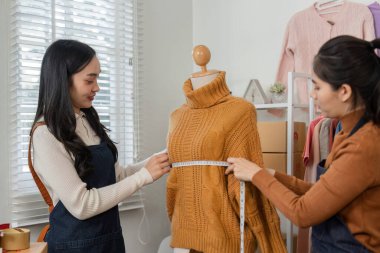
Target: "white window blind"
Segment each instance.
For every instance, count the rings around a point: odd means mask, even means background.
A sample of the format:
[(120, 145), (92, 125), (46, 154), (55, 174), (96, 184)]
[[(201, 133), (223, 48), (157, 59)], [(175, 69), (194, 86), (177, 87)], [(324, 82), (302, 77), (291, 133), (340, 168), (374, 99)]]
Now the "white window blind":
[[(137, 60), (136, 43), (136, 9), (134, 0), (13, 0), (10, 5), (10, 73), (9, 94), (11, 103), (10, 108), (10, 155), (12, 188), (11, 193), (12, 223), (17, 226), (41, 223), (48, 221), (48, 210), (30, 174), (27, 162), (27, 154), (30, 128), (35, 115), (38, 96), (38, 92), (40, 68), (43, 55), (49, 45), (57, 39), (74, 39), (88, 44), (94, 48), (100, 61), (102, 71), (98, 80), (100, 89), (94, 101), (94, 106), (98, 112), (102, 123), (111, 130), (110, 138), (118, 143), (119, 159), (120, 164), (127, 164), (132, 163), (137, 147), (136, 133), (138, 129), (136, 115), (136, 89), (135, 81), (137, 77), (132, 58)], [(120, 205), (120, 210), (139, 208), (143, 206), (138, 192)]]

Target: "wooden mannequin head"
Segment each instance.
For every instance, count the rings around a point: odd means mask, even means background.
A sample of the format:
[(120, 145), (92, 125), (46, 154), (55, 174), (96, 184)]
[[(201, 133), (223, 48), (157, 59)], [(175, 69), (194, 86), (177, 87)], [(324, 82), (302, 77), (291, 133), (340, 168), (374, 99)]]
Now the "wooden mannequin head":
[(206, 66), (209, 61), (210, 61), (211, 55), (210, 51), (207, 46), (203, 45), (198, 45), (193, 48), (193, 50), (192, 55), (195, 63), (202, 68), (200, 72), (193, 73), (191, 76), (192, 78), (204, 76), (219, 73), (219, 71), (215, 70), (207, 70)]

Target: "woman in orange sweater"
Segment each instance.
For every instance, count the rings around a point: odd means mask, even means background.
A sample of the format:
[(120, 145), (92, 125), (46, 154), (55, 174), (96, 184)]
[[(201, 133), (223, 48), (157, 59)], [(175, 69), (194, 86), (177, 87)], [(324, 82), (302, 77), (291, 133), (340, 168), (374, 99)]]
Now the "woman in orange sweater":
[(230, 165), (225, 174), (233, 172), (236, 177), (241, 180), (250, 181), (261, 190), (263, 194), (295, 224), (301, 227), (313, 226), (312, 235), (312, 253), (367, 252), (380, 252), (380, 166), (380, 59), (376, 54), (374, 50), (380, 48), (380, 38), (369, 42), (349, 36), (340, 36), (330, 40), (323, 45), (314, 59), (313, 70), (313, 77), (314, 89), (311, 95), (318, 104), (324, 116), (341, 120), (343, 130), (336, 135), (332, 149), (326, 161), (322, 161), (318, 167), (318, 181), (314, 184), (310, 184), (291, 176), (279, 173), (269, 169), (263, 169), (251, 162), (242, 158), (229, 158)]

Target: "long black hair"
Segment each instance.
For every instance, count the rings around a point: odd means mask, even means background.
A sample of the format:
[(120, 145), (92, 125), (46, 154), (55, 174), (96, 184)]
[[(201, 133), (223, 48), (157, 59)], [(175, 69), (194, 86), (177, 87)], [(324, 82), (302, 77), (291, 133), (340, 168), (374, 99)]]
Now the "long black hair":
[[(75, 133), (76, 125), (76, 121), (75, 114), (71, 100), (69, 91), (72, 84), (72, 76), (86, 67), (92, 59), (96, 56), (96, 52), (89, 46), (76, 40), (57, 40), (49, 46), (43, 58), (41, 69), (40, 80), (38, 104), (36, 113), (33, 125), (43, 117), (48, 129), (54, 136), (58, 140), (63, 144), (67, 152), (73, 156), (75, 169), (82, 180), (94, 169), (91, 163), (91, 155), (90, 151), (80, 137)], [(90, 125), (103, 142), (104, 140), (112, 152), (115, 161), (117, 161), (118, 152), (116, 147), (107, 134), (108, 129), (100, 123), (99, 116), (94, 108), (80, 108), (85, 114)]]
[(334, 38), (326, 42), (320, 49), (314, 59), (313, 68), (314, 73), (322, 80), (330, 84), (334, 90), (338, 90), (343, 84), (349, 84), (353, 93), (353, 102), (352, 106), (355, 108), (359, 102), (365, 106), (365, 117), (380, 127), (380, 59), (376, 53), (376, 49), (380, 48), (380, 39), (376, 39), (370, 42), (347, 35), (343, 35)]

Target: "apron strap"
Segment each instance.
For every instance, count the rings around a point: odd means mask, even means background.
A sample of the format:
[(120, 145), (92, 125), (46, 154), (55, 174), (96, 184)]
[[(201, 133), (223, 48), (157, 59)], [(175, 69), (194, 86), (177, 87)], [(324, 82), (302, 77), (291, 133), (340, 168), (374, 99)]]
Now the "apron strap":
[(352, 136), (354, 134), (363, 126), (369, 121), (363, 117), (361, 118), (359, 119), (361, 120), (359, 120), (351, 131), (348, 137)]
[(44, 226), (41, 231), (37, 239), (37, 242), (44, 242), (44, 240), (48, 231), (50, 228), (50, 224), (48, 224)]
[[(49, 214), (53, 209), (54, 207), (53, 202), (49, 193), (44, 185), (38, 176), (34, 169), (32, 162), (31, 150), (33, 133), (37, 127), (47, 124), (44, 122), (37, 122), (32, 128), (32, 129), (30, 133), (30, 137), (28, 151), (28, 163), (30, 171), (37, 186), (45, 202), (49, 207)], [(37, 242), (43, 242), (47, 232), (50, 227), (48, 223), (42, 230), (37, 240)]]

